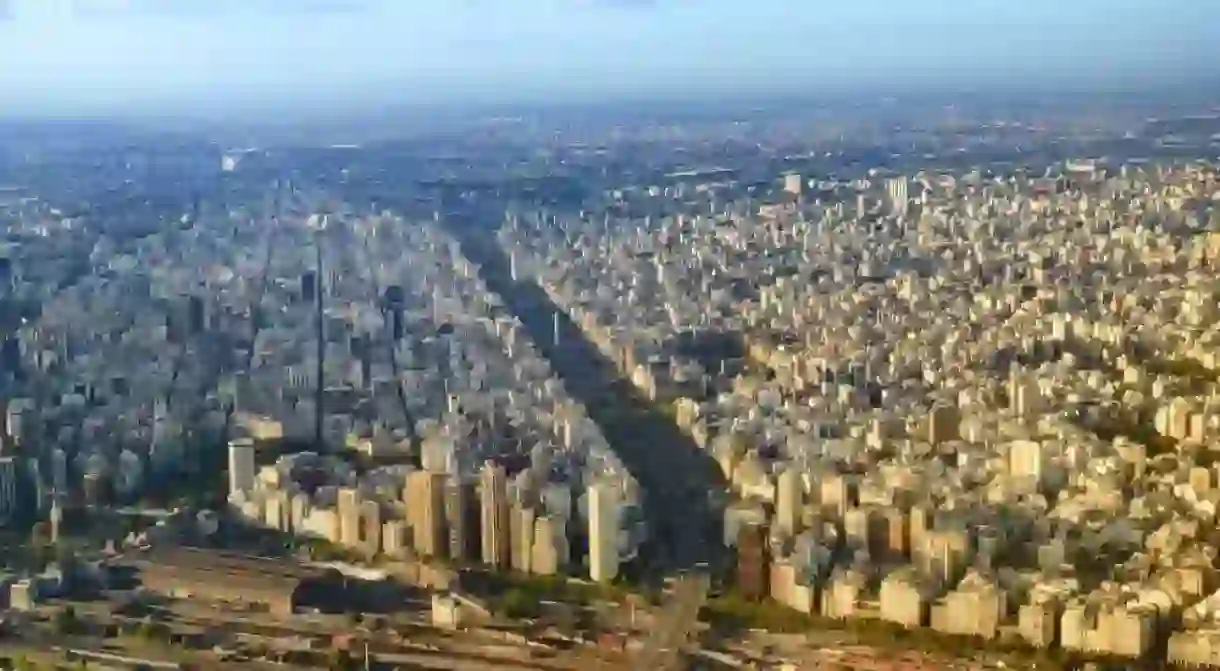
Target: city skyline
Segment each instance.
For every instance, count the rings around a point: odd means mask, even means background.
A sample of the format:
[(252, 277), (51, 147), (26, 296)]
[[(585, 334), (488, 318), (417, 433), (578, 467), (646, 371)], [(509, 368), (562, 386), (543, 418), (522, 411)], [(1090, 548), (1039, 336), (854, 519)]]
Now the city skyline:
[(720, 668), (1077, 669), (1116, 663), (1220, 668), (1220, 88), (1205, 84), (1220, 10), (1178, 2), (926, 2), (921, 5), (644, 0), (458, 0), (432, 5), (391, 0), (0, 0), (0, 117), (0, 531), (6, 668), (76, 668), (87, 662), (143, 668), (409, 668), (561, 671)]

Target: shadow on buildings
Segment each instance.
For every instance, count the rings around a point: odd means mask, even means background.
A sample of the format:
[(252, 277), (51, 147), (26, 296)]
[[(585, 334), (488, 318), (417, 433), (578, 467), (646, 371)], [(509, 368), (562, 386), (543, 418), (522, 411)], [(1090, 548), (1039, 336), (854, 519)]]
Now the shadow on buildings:
[(718, 563), (723, 549), (721, 531), (723, 520), (716, 501), (726, 485), (716, 462), (683, 433), (665, 412), (640, 396), (614, 365), (551, 300), (537, 283), (512, 281), (508, 257), (495, 240), (492, 231), (478, 225), (470, 215), (452, 215), (447, 218), (447, 226), (460, 243), (465, 256), (480, 266), (480, 273), (488, 288), (500, 295), (511, 312), (515, 314), (574, 399), (582, 403), (621, 460), (643, 489), (650, 537), (641, 551), (641, 559), (651, 568), (661, 571), (692, 568), (703, 562)]

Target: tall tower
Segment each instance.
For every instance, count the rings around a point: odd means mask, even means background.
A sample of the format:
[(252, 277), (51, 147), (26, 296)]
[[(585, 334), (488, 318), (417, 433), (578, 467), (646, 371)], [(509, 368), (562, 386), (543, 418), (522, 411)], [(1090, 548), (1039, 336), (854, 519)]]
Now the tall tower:
[(777, 527), (789, 537), (795, 537), (800, 530), (802, 509), (803, 484), (799, 470), (794, 467), (789, 467), (780, 474), (777, 484), (775, 515)]
[(909, 211), (909, 200), (908, 183), (906, 177), (897, 177), (886, 180), (885, 184), (886, 188), (886, 193), (891, 213), (900, 216), (904, 216)]
[(503, 467), (488, 460), (484, 465), (480, 478), (480, 507), (482, 559), (485, 564), (500, 568), (508, 568), (510, 561), (510, 535), (509, 502), (507, 488), (507, 473)]
[(533, 550), (536, 513), (531, 507), (514, 504), (511, 509), (510, 518), (510, 532), (512, 536), (510, 552), (510, 557), (513, 570), (525, 573), (531, 572), (531, 562)]
[(451, 478), (447, 484), (445, 494), (445, 517), (448, 531), (449, 555), (453, 560), (468, 561), (476, 558), (478, 551), (478, 520), (472, 483), (464, 482), (458, 478)]
[(618, 540), (619, 530), (619, 509), (618, 492), (610, 485), (603, 483), (594, 483), (588, 487), (587, 498), (589, 561), (590, 578), (596, 582), (610, 582), (617, 576), (619, 565)]
[(344, 487), (339, 490), (337, 496), (338, 538), (339, 543), (348, 548), (355, 549), (360, 545), (361, 525), (361, 498), (358, 490), (350, 487)]
[(51, 544), (54, 545), (58, 543), (63, 516), (63, 512), (60, 504), (58, 492), (52, 492), (52, 506), (49, 513), (50, 535)]
[(444, 557), (448, 549), (448, 539), (445, 529), (445, 487), (447, 479), (446, 474), (423, 471), (416, 471), (408, 475), (406, 491), (408, 513), (413, 531), (413, 545), (417, 553), (426, 557)]

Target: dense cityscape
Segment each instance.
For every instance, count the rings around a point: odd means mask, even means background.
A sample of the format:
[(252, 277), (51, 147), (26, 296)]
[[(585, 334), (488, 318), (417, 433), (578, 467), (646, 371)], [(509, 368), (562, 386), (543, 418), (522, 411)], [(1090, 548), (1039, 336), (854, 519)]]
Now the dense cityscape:
[(0, 651), (12, 665), (99, 664), (125, 668), (683, 669), (1077, 668), (1087, 664), (1220, 666), (1220, 463), (1212, 449), (1219, 435), (1220, 119), (1209, 104), (1163, 104), (1135, 97), (1106, 101), (1104, 113), (1060, 103), (886, 101), (868, 112), (792, 102), (744, 110), (637, 110), (623, 123), (613, 110), (474, 119), (460, 132), (369, 142), (227, 144), (198, 133), (70, 122), (0, 126), (0, 337), (2, 557)]

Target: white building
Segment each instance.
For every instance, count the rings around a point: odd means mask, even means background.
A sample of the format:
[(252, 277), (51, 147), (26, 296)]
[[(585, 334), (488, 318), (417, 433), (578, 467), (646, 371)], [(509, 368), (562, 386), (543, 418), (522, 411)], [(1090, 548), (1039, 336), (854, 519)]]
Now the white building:
[(886, 180), (885, 185), (887, 198), (891, 213), (898, 215), (905, 215), (909, 208), (909, 196), (908, 183), (906, 177), (897, 177)]
[(589, 559), (590, 578), (597, 582), (609, 582), (617, 576), (619, 565), (618, 540), (619, 534), (619, 499), (617, 490), (609, 484), (595, 483), (589, 486), (587, 495)]

